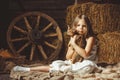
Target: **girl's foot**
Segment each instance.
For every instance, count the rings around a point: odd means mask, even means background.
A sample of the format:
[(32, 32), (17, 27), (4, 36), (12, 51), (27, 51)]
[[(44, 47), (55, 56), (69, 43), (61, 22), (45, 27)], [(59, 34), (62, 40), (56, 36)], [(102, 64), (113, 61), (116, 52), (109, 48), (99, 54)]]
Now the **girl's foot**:
[(18, 66), (15, 66), (13, 69), (13, 71), (21, 71), (25, 72), (30, 71), (30, 68)]

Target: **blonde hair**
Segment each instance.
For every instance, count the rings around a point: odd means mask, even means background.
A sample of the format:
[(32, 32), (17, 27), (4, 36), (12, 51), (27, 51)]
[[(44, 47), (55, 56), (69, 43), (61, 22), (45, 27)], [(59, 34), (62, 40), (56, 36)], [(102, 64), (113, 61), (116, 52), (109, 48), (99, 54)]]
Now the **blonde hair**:
[[(94, 36), (95, 35), (92, 29), (92, 26), (88, 17), (84, 15), (77, 15), (73, 22), (71, 27), (73, 27), (70, 29), (74, 30), (78, 23), (79, 21), (79, 20), (83, 19), (85, 21), (86, 25), (87, 31), (84, 35), (86, 37)], [(76, 31), (74, 31), (74, 32), (75, 32)]]

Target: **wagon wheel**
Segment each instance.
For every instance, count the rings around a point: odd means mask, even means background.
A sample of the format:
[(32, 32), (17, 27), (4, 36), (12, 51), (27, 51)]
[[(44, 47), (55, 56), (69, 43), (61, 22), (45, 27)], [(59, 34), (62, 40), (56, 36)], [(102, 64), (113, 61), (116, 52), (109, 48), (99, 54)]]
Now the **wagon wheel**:
[(41, 61), (45, 61), (51, 59), (53, 59), (57, 57), (61, 49), (63, 40), (62, 38), (62, 34), (60, 29), (57, 23), (52, 18), (45, 14), (40, 12), (29, 12), (27, 13), (26, 13), (17, 17), (13, 20), (8, 28), (7, 35), (7, 41), (10, 48), (16, 57), (17, 56), (22, 55), (26, 56), (26, 59), (30, 60), (39, 59)]

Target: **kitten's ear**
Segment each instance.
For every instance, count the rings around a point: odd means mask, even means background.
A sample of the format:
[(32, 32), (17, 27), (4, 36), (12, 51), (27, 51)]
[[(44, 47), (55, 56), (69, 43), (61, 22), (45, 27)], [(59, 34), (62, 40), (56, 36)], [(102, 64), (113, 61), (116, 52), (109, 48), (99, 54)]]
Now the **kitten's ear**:
[(67, 29), (70, 30), (70, 26), (68, 25), (67, 24)]

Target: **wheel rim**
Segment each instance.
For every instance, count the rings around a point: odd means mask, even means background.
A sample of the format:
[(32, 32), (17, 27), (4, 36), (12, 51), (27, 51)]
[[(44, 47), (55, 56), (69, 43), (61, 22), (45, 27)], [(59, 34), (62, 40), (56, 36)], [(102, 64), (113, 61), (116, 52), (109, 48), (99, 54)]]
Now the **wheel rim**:
[(44, 61), (50, 59), (54, 59), (59, 56), (58, 55), (61, 49), (63, 40), (62, 38), (62, 34), (60, 29), (57, 23), (52, 18), (45, 14), (40, 12), (30, 12), (26, 13), (17, 17), (13, 20), (8, 28), (7, 35), (7, 41), (10, 48), (14, 54), (15, 55), (25, 55), (27, 59), (32, 60), (37, 57), (38, 58), (42, 61)]

